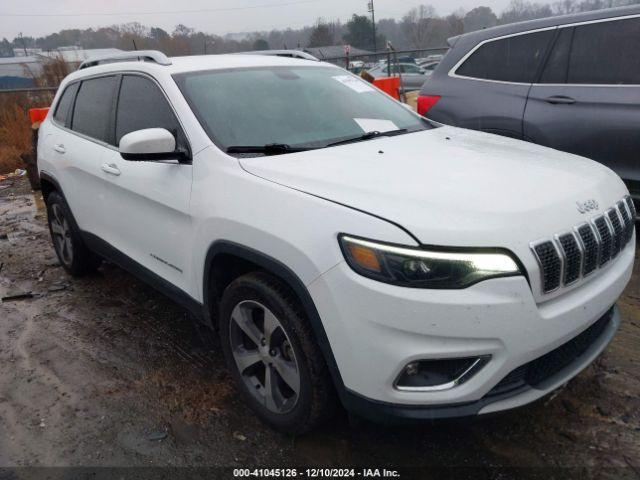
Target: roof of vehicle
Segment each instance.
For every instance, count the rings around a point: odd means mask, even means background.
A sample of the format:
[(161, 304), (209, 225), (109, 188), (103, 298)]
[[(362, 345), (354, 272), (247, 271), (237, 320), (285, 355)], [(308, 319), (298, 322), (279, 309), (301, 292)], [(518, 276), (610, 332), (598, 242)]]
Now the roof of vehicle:
[[(337, 59), (345, 57), (345, 49), (343, 45), (332, 46), (309, 47), (302, 49), (306, 52), (319, 59)], [(353, 47), (349, 47), (349, 53), (350, 57), (367, 55), (374, 52)]]
[(296, 50), (281, 49), (279, 50), (266, 50), (256, 51), (238, 52), (234, 54), (247, 55), (245, 54), (254, 55), (261, 55), (287, 57), (317, 61), (319, 60), (312, 55), (304, 51)]
[(106, 63), (93, 66), (88, 66), (69, 75), (67, 80), (72, 80), (101, 73), (106, 73), (131, 70), (172, 74), (219, 69), (235, 69), (255, 67), (288, 66), (321, 66), (339, 68), (331, 64), (316, 61), (269, 55), (256, 55), (246, 54), (240, 55), (230, 54), (222, 55), (207, 55), (172, 57), (166, 59), (169, 63), (165, 65), (150, 61), (141, 61), (136, 59), (128, 60), (120, 60), (110, 63)]
[[(408, 66), (419, 67), (419, 65), (415, 63), (409, 62), (392, 62), (392, 65)], [(386, 68), (386, 64), (384, 65), (377, 65), (374, 67), (372, 68)]]
[(452, 47), (463, 39), (465, 45), (474, 45), (488, 39), (527, 31), (552, 27), (569, 24), (578, 23), (617, 17), (635, 15), (640, 14), (640, 5), (633, 5), (631, 6), (612, 8), (544, 18), (502, 25), (472, 32), (449, 38), (447, 41)]
[(470, 51), (480, 43), (487, 40), (520, 33), (565, 25), (622, 17), (640, 15), (640, 5), (613, 8), (533, 20), (503, 25), (468, 33), (448, 39), (451, 48), (434, 71), (434, 77), (446, 76), (451, 69)]

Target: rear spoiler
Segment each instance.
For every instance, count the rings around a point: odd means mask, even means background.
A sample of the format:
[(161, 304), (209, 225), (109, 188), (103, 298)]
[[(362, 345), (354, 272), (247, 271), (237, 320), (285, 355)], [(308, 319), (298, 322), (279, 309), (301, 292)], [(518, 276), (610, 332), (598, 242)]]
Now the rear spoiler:
[(452, 48), (462, 35), (458, 35), (449, 38), (446, 40), (447, 44)]

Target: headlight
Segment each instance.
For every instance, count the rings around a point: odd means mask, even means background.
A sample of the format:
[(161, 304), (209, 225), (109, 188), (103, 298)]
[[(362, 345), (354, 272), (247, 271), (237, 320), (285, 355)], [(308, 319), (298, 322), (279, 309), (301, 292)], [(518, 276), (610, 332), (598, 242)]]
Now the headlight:
[(516, 262), (509, 254), (492, 249), (467, 251), (463, 250), (429, 250), (391, 245), (353, 237), (346, 235), (340, 235), (339, 240), (345, 259), (352, 269), (361, 275), (384, 282), (407, 287), (441, 289), (461, 289), (486, 279), (518, 275), (522, 274)]

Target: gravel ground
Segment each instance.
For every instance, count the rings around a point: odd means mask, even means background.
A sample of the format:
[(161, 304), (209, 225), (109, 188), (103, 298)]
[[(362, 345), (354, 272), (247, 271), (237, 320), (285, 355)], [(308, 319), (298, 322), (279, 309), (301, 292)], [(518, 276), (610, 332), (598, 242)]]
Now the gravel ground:
[[(280, 435), (263, 426), (239, 400), (226, 372), (216, 341), (196, 328), (182, 309), (114, 265), (105, 264), (95, 276), (77, 280), (66, 275), (54, 257), (40, 194), (33, 195), (24, 179), (11, 179), (0, 183), (0, 296), (25, 293), (29, 298), (8, 300), (0, 304), (0, 468), (68, 466), (103, 467), (187, 467), (384, 466), (417, 473), (408, 467), (455, 467), (475, 478), (545, 477), (580, 477), (639, 478), (640, 472), (640, 284), (637, 271), (619, 303), (624, 317), (620, 332), (603, 355), (561, 391), (527, 407), (492, 416), (437, 422), (412, 428), (385, 428), (351, 419), (344, 413), (320, 431), (296, 439)], [(33, 470), (19, 468), (11, 473)]]

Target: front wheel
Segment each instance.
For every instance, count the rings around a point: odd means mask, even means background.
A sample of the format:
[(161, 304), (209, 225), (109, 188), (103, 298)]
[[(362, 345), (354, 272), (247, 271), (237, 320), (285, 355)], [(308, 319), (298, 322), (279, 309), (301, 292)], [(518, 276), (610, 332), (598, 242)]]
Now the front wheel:
[(265, 273), (256, 272), (239, 277), (225, 290), (221, 306), (220, 329), (221, 340), (227, 364), (239, 388), (249, 405), (263, 421), (280, 431), (293, 434), (300, 434), (310, 430), (329, 417), (333, 412), (336, 404), (335, 395), (326, 363), (316, 343), (307, 318), (293, 293), (277, 279)]

